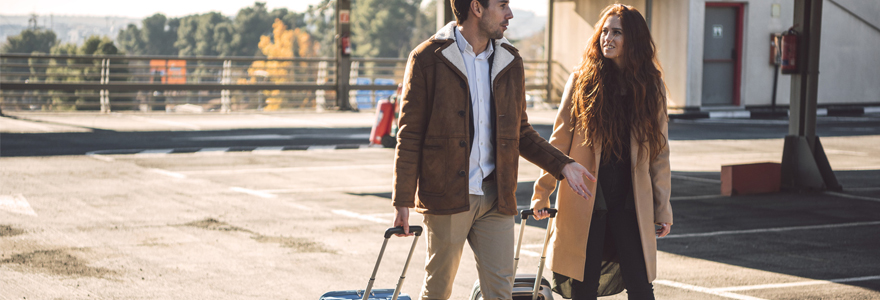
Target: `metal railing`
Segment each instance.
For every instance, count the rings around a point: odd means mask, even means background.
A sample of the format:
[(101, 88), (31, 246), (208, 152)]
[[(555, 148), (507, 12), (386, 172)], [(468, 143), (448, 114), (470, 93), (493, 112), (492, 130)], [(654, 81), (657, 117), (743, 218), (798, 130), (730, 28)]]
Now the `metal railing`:
[[(5, 111), (16, 110), (64, 111), (69, 110), (99, 110), (107, 113), (112, 110), (213, 111), (225, 112), (253, 109), (269, 111), (287, 109), (336, 109), (336, 60), (332, 58), (190, 57), (162, 56), (11, 54), (0, 54), (0, 109)], [(403, 76), (406, 60), (395, 58), (352, 58), (349, 87), (352, 108), (371, 109), (377, 100), (393, 93)], [(531, 98), (546, 100), (547, 80), (546, 61), (525, 61), (526, 87)]]

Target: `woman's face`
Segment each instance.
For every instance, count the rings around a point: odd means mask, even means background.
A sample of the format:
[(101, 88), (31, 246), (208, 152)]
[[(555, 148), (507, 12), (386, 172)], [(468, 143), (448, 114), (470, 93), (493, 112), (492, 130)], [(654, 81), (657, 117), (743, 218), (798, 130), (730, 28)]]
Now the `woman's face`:
[(607, 18), (603, 26), (600, 41), (604, 57), (610, 59), (619, 67), (623, 66), (623, 57), (624, 38), (622, 25), (620, 19), (616, 14)]

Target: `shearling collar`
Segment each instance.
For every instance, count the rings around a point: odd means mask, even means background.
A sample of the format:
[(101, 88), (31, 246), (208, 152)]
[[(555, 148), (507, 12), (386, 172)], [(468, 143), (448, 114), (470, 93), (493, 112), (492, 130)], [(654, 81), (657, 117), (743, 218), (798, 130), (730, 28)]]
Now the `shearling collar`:
[[(466, 76), (467, 72), (465, 67), (464, 60), (461, 54), (455, 39), (456, 22), (452, 21), (439, 30), (431, 39), (435, 42), (444, 42), (448, 43), (451, 39), (451, 44), (440, 49), (441, 54), (454, 65), (460, 72)], [(510, 49), (516, 49), (506, 38), (502, 37), (503, 38), (494, 40), (494, 58), (492, 67), (491, 82), (494, 82), (498, 74), (504, 69), (514, 60), (515, 56)], [(509, 48), (501, 46), (506, 44)]]

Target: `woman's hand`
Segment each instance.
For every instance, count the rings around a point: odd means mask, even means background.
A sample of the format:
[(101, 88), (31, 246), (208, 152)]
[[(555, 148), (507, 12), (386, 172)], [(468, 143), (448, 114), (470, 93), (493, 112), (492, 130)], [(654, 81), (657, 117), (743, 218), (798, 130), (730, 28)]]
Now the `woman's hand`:
[(533, 218), (534, 216), (535, 220), (541, 220), (549, 217), (550, 215), (550, 213), (545, 209), (538, 210), (534, 209), (533, 210), (533, 214), (534, 212)]
[(657, 237), (664, 237), (670, 233), (671, 229), (671, 224), (669, 224), (664, 222), (656, 224), (662, 226), (658, 229), (656, 229), (656, 233)]

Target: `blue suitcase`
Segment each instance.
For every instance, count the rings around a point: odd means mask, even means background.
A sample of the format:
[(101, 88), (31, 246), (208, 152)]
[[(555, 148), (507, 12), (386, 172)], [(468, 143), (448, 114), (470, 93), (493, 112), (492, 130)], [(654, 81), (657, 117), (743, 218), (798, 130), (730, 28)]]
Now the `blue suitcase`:
[(372, 288), (378, 268), (382, 259), (388, 241), (393, 234), (404, 234), (403, 227), (396, 227), (387, 229), (384, 235), (385, 239), (383, 243), (370, 279), (365, 290), (355, 290), (333, 291), (325, 293), (321, 296), (320, 300), (348, 300), (352, 299), (371, 300), (411, 300), (411, 297), (405, 294), (401, 294), (400, 290), (404, 281), (406, 272), (418, 240), (422, 232), (422, 226), (410, 226), (409, 231), (415, 234), (411, 248), (407, 257), (405, 265), (397, 285), (396, 289), (379, 289), (373, 290)]

